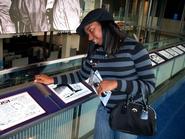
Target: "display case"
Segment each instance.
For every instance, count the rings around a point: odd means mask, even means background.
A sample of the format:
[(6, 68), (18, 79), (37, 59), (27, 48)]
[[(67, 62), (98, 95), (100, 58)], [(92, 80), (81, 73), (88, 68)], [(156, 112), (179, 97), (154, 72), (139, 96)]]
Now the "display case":
[(39, 85), (32, 83), (30, 83), (25, 86), (19, 86), (19, 89), (13, 89), (10, 91), (4, 92), (4, 93), (0, 95), (0, 113), (1, 111), (0, 120), (0, 136), (3, 137), (21, 129), (28, 127), (28, 125), (39, 122), (41, 119), (45, 118), (51, 114), (56, 112), (60, 110), (59, 106), (50, 99), (50, 93), (45, 89), (44, 91)]
[[(185, 50), (183, 46), (181, 45), (176, 45), (178, 46), (173, 46), (168, 48), (157, 50), (149, 53), (149, 54), (151, 61), (155, 63), (155, 64), (152, 65), (153, 67), (156, 78), (156, 86), (158, 86), (165, 82), (165, 81), (169, 79), (183, 69), (185, 58), (185, 53), (184, 55)], [(167, 69), (169, 70), (166, 70)]]
[[(91, 122), (95, 120), (95, 114), (97, 107), (99, 103), (99, 98), (97, 98), (95, 93), (91, 89), (84, 81), (83, 86), (91, 91), (85, 94), (74, 97), (70, 94), (70, 101), (66, 101), (58, 95), (48, 86), (36, 83), (33, 82), (33, 74), (38, 73), (43, 73), (51, 75), (61, 74), (65, 74), (79, 69), (82, 61), (85, 55), (76, 56), (62, 59), (50, 62), (40, 63), (26, 67), (12, 69), (12, 71), (4, 70), (1, 77), (7, 76), (12, 78), (12, 74), (18, 76), (22, 82), (17, 82), (11, 87), (12, 82), (9, 80), (8, 84), (5, 89), (3, 86), (0, 90), (0, 102), (3, 103), (8, 99), (12, 99), (17, 98), (16, 105), (20, 109), (19, 104), (24, 104), (26, 100), (33, 104), (35, 111), (28, 110), (24, 113), (25, 109), (29, 108), (29, 106), (24, 105), (24, 109), (17, 110), (17, 114), (14, 112), (15, 115), (19, 115), (17, 119), (13, 118), (16, 122), (12, 124), (6, 125), (6, 119), (8, 111), (2, 107), (0, 107), (1, 114), (0, 119), (5, 119), (0, 122), (0, 137), (9, 139), (18, 137), (22, 139), (27, 138), (37, 138), (42, 139), (51, 138), (61, 138), (65, 139), (81, 137), (88, 133), (94, 128)], [(33, 117), (21, 118), (29, 114), (36, 111), (37, 109), (41, 111), (37, 115), (33, 115)], [(81, 120), (82, 122), (83, 120), (92, 121), (90, 122), (86, 122), (86, 124), (78, 122)], [(25, 100), (19, 103), (19, 99), (23, 99)], [(31, 72), (32, 73), (25, 77), (25, 73), (27, 74)], [(2, 82), (2, 86), (5, 84)], [(13, 107), (11, 110), (13, 111)]]

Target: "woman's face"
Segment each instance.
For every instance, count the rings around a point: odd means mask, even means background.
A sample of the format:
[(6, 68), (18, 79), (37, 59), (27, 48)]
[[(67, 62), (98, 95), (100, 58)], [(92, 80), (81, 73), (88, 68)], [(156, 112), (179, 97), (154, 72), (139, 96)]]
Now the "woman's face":
[(94, 42), (95, 44), (102, 45), (103, 41), (102, 28), (100, 23), (96, 21), (95, 21), (91, 23), (87, 25), (86, 25), (84, 29), (86, 33), (88, 36), (88, 40)]

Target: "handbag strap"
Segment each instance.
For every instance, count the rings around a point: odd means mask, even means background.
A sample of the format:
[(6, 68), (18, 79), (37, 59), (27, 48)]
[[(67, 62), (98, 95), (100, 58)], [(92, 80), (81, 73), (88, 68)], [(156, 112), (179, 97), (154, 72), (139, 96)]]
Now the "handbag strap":
[[(145, 92), (144, 94), (144, 89), (141, 89), (142, 99), (143, 103), (147, 106), (149, 103), (148, 104), (149, 98), (148, 94), (147, 96), (148, 92), (148, 90), (145, 85)], [(146, 97), (145, 95), (146, 93)]]
[[(149, 103), (148, 102), (150, 100), (148, 99), (149, 98), (148, 95), (146, 95), (146, 97), (145, 97), (144, 90), (141, 88), (141, 95), (142, 95), (142, 104), (144, 105), (145, 110), (147, 110), (147, 107)], [(129, 97), (129, 94), (128, 93), (126, 98), (126, 105), (128, 105), (129, 102), (134, 101), (132, 100), (132, 97)], [(147, 94), (148, 91), (147, 91), (147, 89), (146, 89), (146, 94)], [(146, 88), (146, 87), (145, 87)]]

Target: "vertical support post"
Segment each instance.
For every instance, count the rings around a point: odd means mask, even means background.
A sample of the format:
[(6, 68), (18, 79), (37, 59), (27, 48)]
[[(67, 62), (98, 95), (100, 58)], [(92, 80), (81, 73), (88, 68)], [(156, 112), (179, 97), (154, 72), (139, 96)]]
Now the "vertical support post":
[(71, 35), (65, 34), (63, 36), (63, 40), (62, 53), (62, 58), (69, 57), (70, 55), (70, 47)]
[(159, 15), (157, 22), (157, 29), (155, 33), (155, 38), (154, 39), (155, 41), (159, 41), (160, 39), (160, 34), (161, 30), (160, 32), (161, 28), (162, 20), (164, 17), (165, 10), (166, 8), (167, 0), (159, 1), (159, 0), (157, 1), (160, 2)]
[(80, 40), (79, 35), (73, 34), (65, 34), (63, 35), (63, 39), (62, 54), (62, 58), (68, 57), (71, 56), (71, 49), (73, 49), (73, 48), (77, 50), (79, 50), (79, 38)]
[(0, 70), (4, 69), (3, 68), (3, 40), (4, 39), (0, 38)]
[(185, 34), (185, 22), (184, 24), (185, 18), (185, 4), (183, 10), (181, 19), (180, 23), (181, 21), (180, 26), (181, 24), (180, 32), (183, 34)]
[(138, 26), (139, 27), (137, 35), (139, 39), (141, 36), (141, 34), (140, 36), (142, 28), (144, 19), (144, 0), (141, 0), (139, 3), (139, 13)]
[(128, 13), (129, 15), (129, 10), (130, 0), (126, 0), (125, 10), (124, 19), (127, 24), (128, 20), (128, 15), (129, 17)]

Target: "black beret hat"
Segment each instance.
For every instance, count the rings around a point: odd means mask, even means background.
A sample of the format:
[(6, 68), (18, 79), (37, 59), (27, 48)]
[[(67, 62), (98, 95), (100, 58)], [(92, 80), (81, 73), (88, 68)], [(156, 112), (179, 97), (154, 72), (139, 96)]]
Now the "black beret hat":
[(112, 15), (106, 10), (102, 8), (98, 8), (98, 9), (93, 10), (88, 13), (83, 19), (81, 23), (78, 27), (76, 31), (79, 35), (83, 36), (87, 35), (86, 34), (84, 30), (84, 27), (88, 24), (93, 23), (91, 22), (97, 21), (101, 22), (106, 21), (114, 22), (114, 19)]

